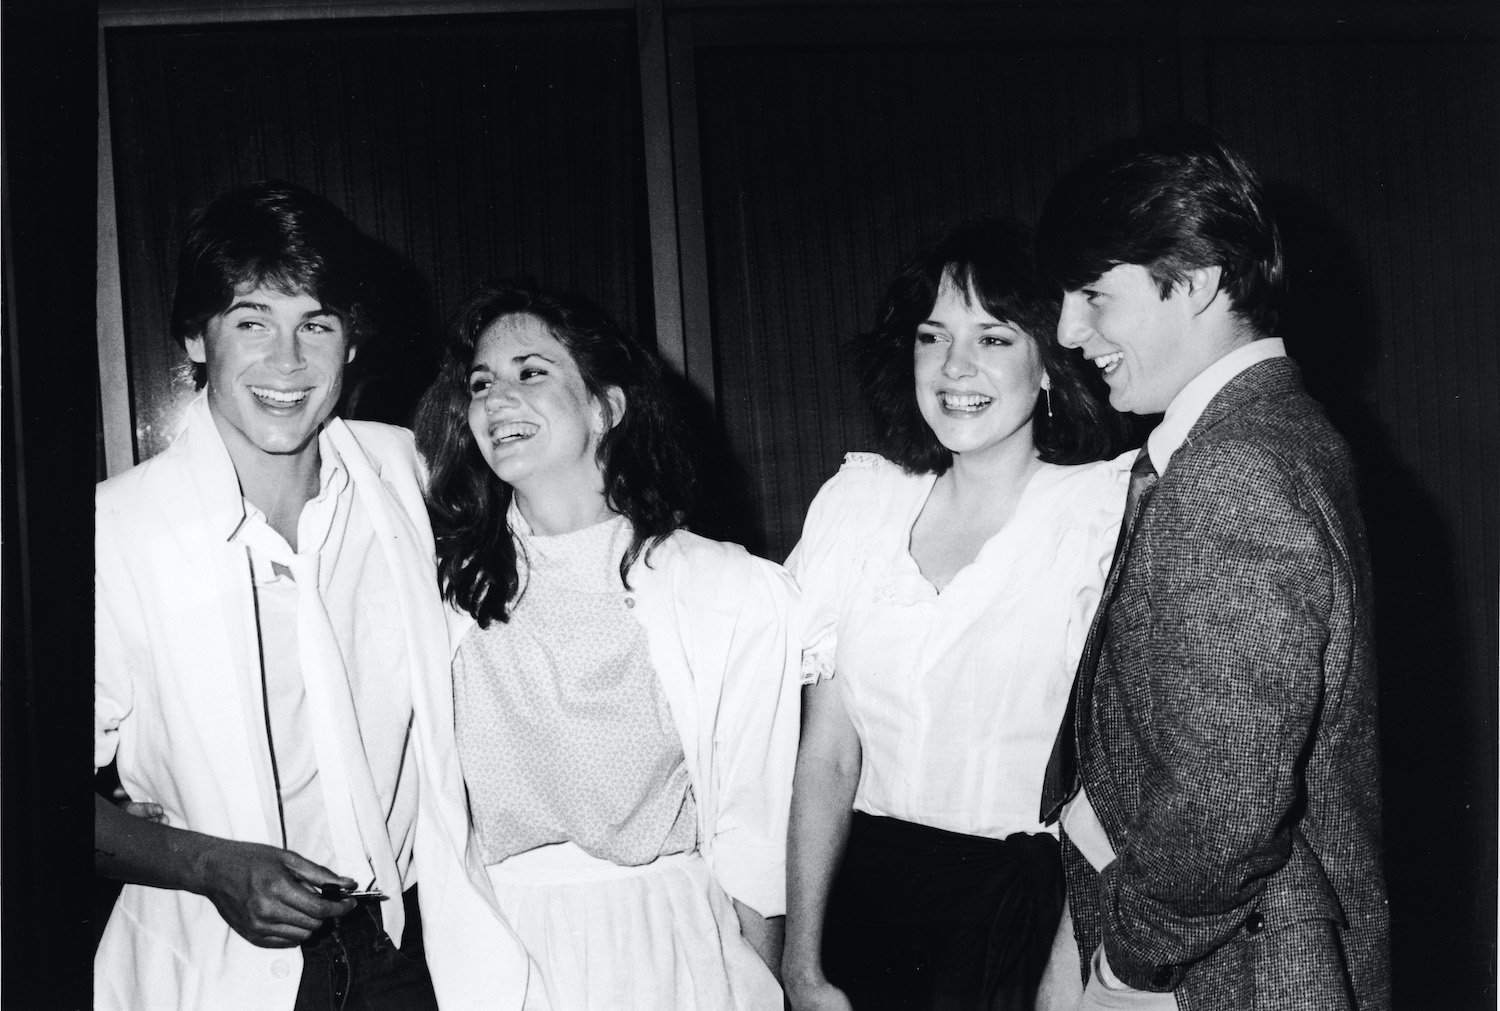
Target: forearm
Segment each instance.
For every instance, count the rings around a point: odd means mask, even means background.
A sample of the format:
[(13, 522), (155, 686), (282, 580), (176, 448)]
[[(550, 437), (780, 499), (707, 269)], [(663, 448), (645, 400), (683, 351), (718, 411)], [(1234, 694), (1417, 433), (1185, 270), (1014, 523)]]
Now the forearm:
[(125, 813), (103, 798), (95, 796), (95, 869), (100, 875), (154, 887), (189, 891), (209, 899), (229, 926), (252, 944), (267, 947), (289, 947), (301, 943), (327, 918), (346, 914), (356, 906), (353, 899), (320, 897), (321, 886), (336, 883), (342, 890), (355, 887), (354, 880), (337, 874), (293, 852), (270, 845), (226, 839), (166, 826)]
[(224, 841), (197, 832), (171, 827), (127, 813), (105, 798), (95, 794), (94, 868), (97, 875), (125, 882), (205, 894), (206, 889), (205, 866), (212, 848)]
[(733, 899), (733, 905), (740, 925), (741, 933), (779, 981), (781, 977), (782, 955), (785, 931), (785, 916), (765, 917), (738, 899)]
[(805, 755), (799, 757), (794, 782), (788, 842), (788, 908), (784, 970), (789, 982), (792, 978), (822, 980), (821, 949), (828, 898), (846, 846), (852, 815), (852, 805), (859, 778), (858, 766)]

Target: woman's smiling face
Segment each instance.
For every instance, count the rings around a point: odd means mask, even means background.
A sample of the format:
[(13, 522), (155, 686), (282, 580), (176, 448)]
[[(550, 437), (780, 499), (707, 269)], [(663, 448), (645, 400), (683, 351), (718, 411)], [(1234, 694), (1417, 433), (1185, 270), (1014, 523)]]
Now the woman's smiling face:
[(470, 399), (468, 422), (482, 456), (499, 479), (520, 491), (540, 481), (596, 478), (601, 468), (597, 453), (599, 441), (609, 426), (604, 407), (590, 393), (572, 355), (540, 319), (524, 312), (501, 316), (484, 330), (476, 344), (468, 380)]
[(914, 348), (915, 393), (921, 414), (941, 444), (955, 455), (983, 456), (1015, 439), (1024, 439), (1029, 449), (1033, 443), (1032, 418), (1046, 372), (1033, 337), (1015, 325), (991, 316), (973, 293), (957, 287), (946, 273), (928, 318), (917, 327)]

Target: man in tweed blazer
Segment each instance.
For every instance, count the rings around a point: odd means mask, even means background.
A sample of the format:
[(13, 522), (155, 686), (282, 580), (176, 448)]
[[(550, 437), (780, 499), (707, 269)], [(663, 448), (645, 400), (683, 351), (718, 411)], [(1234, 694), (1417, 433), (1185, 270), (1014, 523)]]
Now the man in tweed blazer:
[(1350, 455), (1272, 333), (1283, 282), (1280, 242), (1252, 170), (1202, 127), (1183, 127), (1107, 149), (1069, 174), (1047, 199), (1037, 238), (1043, 264), (1065, 291), (1058, 338), (1100, 367), (1116, 410), (1165, 415), (1145, 445), (1158, 479), (1139, 466), (1144, 495), (1096, 619), (1097, 663), (1080, 664), (1065, 768), (1052, 811), (1080, 786), (1062, 813), (1070, 907), (1086, 983), (1082, 1007), (1383, 1009), (1389, 1007), (1388, 918), (1381, 866), (1379, 771), (1367, 548)]

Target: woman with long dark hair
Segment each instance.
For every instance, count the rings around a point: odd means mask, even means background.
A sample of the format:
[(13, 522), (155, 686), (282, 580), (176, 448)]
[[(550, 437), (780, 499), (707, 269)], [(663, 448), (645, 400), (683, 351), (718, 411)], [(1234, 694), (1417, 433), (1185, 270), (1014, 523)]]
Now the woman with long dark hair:
[(552, 1007), (780, 1007), (778, 969), (784, 896), (784, 837), (797, 732), (797, 647), (786, 620), (796, 589), (779, 566), (682, 529), (694, 484), (680, 423), (665, 395), (658, 361), (587, 300), (518, 284), (485, 287), (460, 313), (440, 373), (418, 412), (418, 443), (430, 466), (428, 501), (436, 541), (440, 587), (453, 610), (452, 748), (461, 765), (472, 828), (498, 907), (532, 956)]
[(786, 564), (801, 585), (806, 627), (804, 717), (791, 820), (785, 986), (795, 1008), (1032, 1008), (1062, 910), (1063, 882), (1057, 836), (1038, 819), (1042, 778), (1112, 553), (1128, 483), (1129, 459), (1100, 462), (1114, 450), (1117, 421), (1091, 388), (1082, 363), (1055, 344), (1058, 302), (1037, 279), (1024, 233), (1015, 227), (988, 222), (956, 230), (908, 262), (891, 283), (877, 328), (862, 340), (863, 384), (883, 455), (853, 452), (812, 503), (801, 540)]

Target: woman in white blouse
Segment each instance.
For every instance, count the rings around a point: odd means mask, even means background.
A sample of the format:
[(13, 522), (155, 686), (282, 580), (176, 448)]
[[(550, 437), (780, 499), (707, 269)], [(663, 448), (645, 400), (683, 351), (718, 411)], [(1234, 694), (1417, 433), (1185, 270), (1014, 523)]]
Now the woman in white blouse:
[(418, 415), (418, 440), (431, 468), (428, 497), (438, 551), (440, 588), (454, 609), (452, 704), (453, 739), (431, 743), (431, 753), (459, 758), (473, 833), (498, 910), (527, 947), (552, 1008), (780, 1008), (779, 967), (786, 822), (798, 720), (798, 646), (787, 627), (796, 588), (779, 566), (681, 529), (693, 482), (678, 420), (667, 404), (657, 361), (589, 301), (525, 286), (486, 287), (459, 315), (452, 344)]
[(863, 381), (884, 456), (853, 452), (815, 498), (788, 566), (801, 585), (808, 641), (803, 653), (804, 719), (791, 816), (785, 986), (794, 1008), (1030, 1008), (1062, 912), (1063, 884), (1056, 834), (1039, 822), (1040, 784), (1111, 556), (1128, 482), (1129, 458), (1096, 464), (1113, 450), (1119, 423), (1090, 388), (1082, 362), (1055, 344), (1056, 303), (1036, 279), (1023, 232), (986, 222), (957, 230), (906, 264), (892, 282), (877, 330), (862, 339)]

